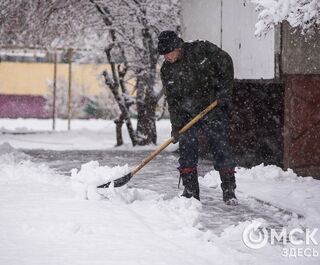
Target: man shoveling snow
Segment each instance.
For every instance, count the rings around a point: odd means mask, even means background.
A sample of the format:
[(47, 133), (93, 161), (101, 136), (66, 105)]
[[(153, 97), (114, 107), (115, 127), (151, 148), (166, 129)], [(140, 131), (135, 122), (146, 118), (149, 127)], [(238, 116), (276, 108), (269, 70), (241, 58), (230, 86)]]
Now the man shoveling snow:
[[(234, 192), (236, 187), (235, 176), (235, 163), (226, 137), (228, 124), (227, 119), (231, 93), (234, 79), (233, 63), (231, 57), (224, 51), (208, 41), (197, 41), (189, 43), (185, 42), (172, 31), (164, 31), (159, 34), (158, 50), (161, 55), (164, 55), (165, 60), (161, 69), (161, 77), (168, 103), (172, 128), (172, 135), (177, 143), (179, 141), (179, 151), (180, 155), (179, 164), (180, 177), (183, 181), (184, 189), (182, 196), (189, 198), (193, 197), (200, 200), (200, 195), (197, 170), (198, 158), (198, 140), (197, 135), (201, 130), (208, 138), (209, 149), (213, 156), (214, 165), (220, 174), (224, 202), (229, 205), (237, 205), (237, 199)], [(218, 99), (218, 107), (212, 111), (203, 119), (196, 124), (183, 134), (179, 133), (180, 128), (207, 106)]]

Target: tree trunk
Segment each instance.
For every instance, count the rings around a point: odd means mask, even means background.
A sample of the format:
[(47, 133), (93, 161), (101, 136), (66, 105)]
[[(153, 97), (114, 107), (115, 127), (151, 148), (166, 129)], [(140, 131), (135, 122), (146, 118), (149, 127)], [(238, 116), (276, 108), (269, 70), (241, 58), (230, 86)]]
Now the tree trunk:
[[(129, 100), (129, 97), (124, 80), (124, 78), (126, 74), (128, 69), (126, 64), (125, 64), (123, 69), (121, 69), (120, 63), (117, 68), (119, 76), (119, 82), (122, 92), (122, 100), (123, 100), (126, 107), (129, 111), (130, 106), (134, 103), (133, 102)], [(120, 116), (120, 117), (114, 121), (116, 125), (116, 138), (117, 142), (116, 146), (120, 146), (123, 144), (122, 131), (122, 126), (124, 122), (124, 116), (122, 112)]]
[(119, 84), (117, 71), (114, 63), (111, 58), (111, 52), (112, 46), (105, 50), (107, 57), (109, 63), (110, 63), (112, 71), (112, 80), (108, 75), (108, 74), (105, 70), (103, 74), (104, 75), (106, 84), (111, 90), (113, 94), (115, 99), (117, 102), (124, 120), (126, 124), (132, 144), (134, 147), (136, 144), (136, 138), (129, 114), (128, 108), (126, 106), (126, 101), (122, 95), (120, 95), (119, 90)]
[(110, 80), (110, 79), (108, 76), (107, 72), (104, 72), (105, 82), (107, 85), (111, 90), (113, 94), (115, 99), (117, 102), (124, 120), (126, 124), (129, 134), (132, 144), (134, 147), (136, 144), (136, 139), (135, 134), (131, 121), (127, 107), (126, 107), (124, 98), (120, 95), (118, 90), (119, 86), (114, 85)]
[(123, 119), (123, 115), (120, 115), (120, 117), (114, 121), (116, 125), (116, 142), (117, 140), (116, 146), (120, 146), (123, 145), (122, 130), (122, 126), (124, 122)]
[(155, 112), (157, 104), (157, 98), (154, 92), (154, 88), (156, 75), (156, 68), (158, 57), (158, 55), (154, 45), (152, 36), (148, 27), (145, 18), (141, 21), (144, 25), (144, 29), (142, 30), (143, 42), (145, 49), (145, 53), (143, 57), (145, 68), (140, 71), (139, 79), (137, 83), (137, 100), (138, 118), (137, 135), (139, 139), (138, 142), (139, 145), (153, 144), (157, 144), (156, 119)]
[(137, 127), (136, 136), (137, 134), (137, 144), (140, 145), (156, 144), (157, 140), (156, 129), (156, 125), (155, 110), (157, 103), (153, 94), (153, 86), (151, 90), (146, 83), (146, 76), (142, 75), (137, 78), (137, 110), (138, 114)]

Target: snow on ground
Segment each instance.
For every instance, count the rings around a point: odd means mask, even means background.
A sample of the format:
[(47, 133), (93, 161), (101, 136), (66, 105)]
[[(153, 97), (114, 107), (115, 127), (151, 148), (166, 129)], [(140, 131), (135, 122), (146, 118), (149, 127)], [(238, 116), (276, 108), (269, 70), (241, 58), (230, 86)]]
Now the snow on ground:
[[(114, 124), (110, 121), (73, 121), (72, 131), (66, 131), (66, 121), (58, 121), (57, 127), (60, 131), (50, 133), (50, 120), (7, 120), (1, 119), (0, 124), (0, 151), (0, 264), (155, 264), (315, 264), (319, 264), (319, 257), (282, 257), (282, 245), (273, 245), (269, 243), (261, 249), (249, 249), (242, 240), (243, 231), (249, 226), (258, 223), (264, 223), (263, 219), (248, 220), (228, 227), (220, 234), (203, 229), (199, 218), (202, 208), (198, 201), (175, 197), (166, 200), (164, 194), (145, 189), (123, 187), (100, 192), (95, 189), (95, 184), (106, 180), (103, 176), (108, 175), (111, 179), (128, 172), (128, 166), (115, 167), (101, 166), (95, 161), (82, 165), (81, 170), (73, 170), (71, 178), (56, 172), (45, 163), (31, 162), (29, 156), (14, 148), (37, 148), (61, 150), (70, 149), (106, 149), (114, 147)], [(246, 196), (255, 198), (297, 215), (289, 225), (293, 228), (318, 228), (320, 221), (320, 182), (311, 178), (300, 178), (292, 170), (284, 171), (277, 167), (260, 165), (251, 169), (238, 168), (237, 173), (237, 191), (241, 197)], [(215, 189), (219, 189), (218, 171), (210, 171), (201, 181), (201, 185)], [(158, 123), (159, 143), (170, 136), (170, 123), (164, 120)], [(319, 245), (311, 247), (320, 253)], [(320, 232), (315, 237), (320, 244)], [(124, 139), (129, 143), (127, 134)]]
[[(99, 166), (99, 161), (92, 161), (82, 165), (80, 171), (73, 169), (71, 173), (72, 173), (71, 177), (72, 183), (73, 188), (76, 193), (78, 198), (84, 199), (97, 200), (102, 199), (102, 197), (98, 192), (97, 186), (107, 183), (125, 175), (130, 172), (128, 165), (122, 166), (118, 166), (111, 168), (107, 166)], [(114, 191), (114, 187), (112, 190)], [(105, 173), (108, 172), (108, 174)]]
[[(316, 180), (311, 177), (300, 177), (290, 169), (285, 171), (278, 167), (273, 165), (266, 166), (262, 164), (249, 169), (243, 168), (237, 168), (236, 178), (237, 182), (237, 191), (249, 196), (270, 204), (274, 206), (297, 214), (306, 218), (305, 223), (311, 226), (315, 227), (319, 226), (320, 220), (320, 181)], [(199, 178), (201, 184), (208, 187), (215, 188), (220, 188), (220, 184), (219, 173), (214, 170), (206, 174), (203, 179)]]
[[(291, 223), (292, 228), (302, 227), (312, 229), (319, 229), (320, 219), (320, 182), (310, 177), (299, 177), (290, 169), (285, 171), (278, 167), (273, 165), (266, 166), (262, 164), (249, 169), (243, 168), (237, 168), (236, 178), (237, 184), (237, 192), (247, 197), (251, 197), (294, 214), (302, 219), (294, 219), (292, 225)], [(219, 173), (214, 170), (207, 173), (203, 179), (199, 178), (200, 183), (205, 186), (213, 188), (220, 188)], [(316, 236), (317, 241), (320, 245), (320, 233), (317, 231)], [(317, 248), (320, 252), (320, 247), (318, 244)]]
[[(74, 182), (92, 183), (92, 176), (89, 169), (95, 169), (95, 176), (99, 176), (101, 169), (117, 175), (127, 171), (126, 167), (111, 168), (101, 167), (95, 162), (89, 163), (73, 174), (72, 180), (66, 176), (60, 175), (45, 164), (30, 162), (26, 155), (5, 144), (0, 146), (1, 153), (0, 160), (0, 264), (141, 264), (280, 264), (317, 264), (318, 260), (311, 258), (288, 259), (281, 256), (281, 246), (272, 246), (268, 244), (263, 248), (256, 250), (248, 249), (242, 241), (242, 234), (245, 228), (258, 220), (249, 220), (227, 228), (220, 234), (202, 230), (199, 220), (201, 205), (198, 201), (175, 197), (165, 200), (163, 195), (150, 190), (124, 187), (117, 189), (105, 190), (99, 200), (86, 200), (78, 197), (74, 190)], [(241, 188), (244, 179), (248, 181), (257, 173), (256, 169), (241, 172), (238, 183)], [(279, 181), (274, 171), (262, 166), (257, 170), (263, 170), (269, 177), (268, 181)], [(270, 193), (266, 189), (265, 197), (270, 199)], [(295, 188), (301, 183), (291, 182)]]
[[(92, 150), (109, 149), (114, 147), (116, 143), (115, 132), (115, 123), (111, 120), (71, 120), (71, 130), (68, 132), (67, 120), (57, 119), (56, 124), (56, 131), (52, 131), (52, 120), (44, 119), (0, 119), (0, 144), (7, 142), (15, 148), (30, 149), (70, 150)], [(169, 120), (164, 119), (157, 122), (158, 144), (160, 144), (170, 137), (171, 127)], [(125, 145), (116, 149), (122, 149), (126, 150), (132, 147), (125, 125), (124, 124), (122, 130)], [(135, 147), (135, 149), (153, 149), (154, 145), (147, 147)], [(177, 147), (173, 145), (166, 150), (173, 150)], [(134, 128), (136, 125), (136, 120), (133, 119), (132, 121)]]
[(130, 189), (124, 188), (110, 194), (103, 201), (79, 200), (74, 197), (69, 180), (53, 171), (44, 164), (36, 164), (23, 160), (18, 161), (13, 151), (0, 155), (0, 202), (1, 206), (0, 217), (0, 264), (131, 264), (242, 264), (241, 260), (254, 261), (256, 258), (236, 250), (230, 249), (224, 244), (214, 244), (215, 237), (198, 229), (200, 225), (198, 221), (199, 212), (201, 205), (198, 201), (176, 198), (169, 200), (163, 200), (162, 195), (148, 190)]
[(280, 168), (273, 165), (265, 166), (262, 164), (250, 169), (239, 168), (237, 175), (239, 190), (248, 195), (270, 203), (275, 206), (288, 210), (303, 216), (306, 218), (305, 223), (308, 225), (315, 227), (319, 226), (320, 222), (320, 181), (316, 180), (311, 177), (299, 177), (290, 169), (284, 171)]

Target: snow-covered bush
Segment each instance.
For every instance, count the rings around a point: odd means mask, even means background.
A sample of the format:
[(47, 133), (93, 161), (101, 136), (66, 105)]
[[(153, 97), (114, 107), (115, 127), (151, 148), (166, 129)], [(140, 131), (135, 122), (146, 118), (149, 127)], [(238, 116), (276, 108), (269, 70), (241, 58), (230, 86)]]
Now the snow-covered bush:
[(300, 28), (304, 32), (308, 32), (311, 28), (320, 26), (320, 0), (250, 0), (257, 5), (257, 10), (259, 13), (258, 21), (256, 25), (256, 29), (255, 34), (261, 36), (266, 34), (276, 25), (286, 20), (292, 27)]
[[(56, 108), (55, 113), (56, 113), (56, 117), (61, 118), (68, 118), (68, 83), (66, 79), (62, 77), (58, 77), (56, 84), (56, 100), (55, 104)], [(84, 118), (85, 114), (84, 110), (86, 105), (86, 100), (84, 94), (84, 88), (77, 84), (73, 84), (72, 89), (72, 97), (71, 95), (72, 101), (71, 103), (72, 107), (72, 117), (77, 118)], [(53, 109), (53, 81), (49, 79), (48, 84), (48, 92), (45, 96), (46, 100), (45, 110), (51, 113)]]
[(88, 99), (85, 109), (85, 111), (86, 115), (90, 118), (114, 119), (119, 116), (120, 112), (118, 105), (117, 105), (113, 95), (111, 94), (109, 90), (105, 89), (104, 89), (97, 95), (93, 96), (89, 96)]
[[(119, 111), (113, 96), (107, 89), (103, 89), (98, 95), (88, 95), (86, 87), (73, 82), (71, 96), (72, 100), (72, 104), (71, 108), (72, 112), (72, 118), (97, 118), (112, 119), (118, 116)], [(61, 118), (68, 118), (68, 83), (66, 79), (62, 77), (57, 78), (56, 91), (56, 117)], [(46, 101), (45, 110), (52, 114), (53, 106), (53, 82), (51, 79), (48, 83), (48, 91), (50, 92), (45, 95)]]

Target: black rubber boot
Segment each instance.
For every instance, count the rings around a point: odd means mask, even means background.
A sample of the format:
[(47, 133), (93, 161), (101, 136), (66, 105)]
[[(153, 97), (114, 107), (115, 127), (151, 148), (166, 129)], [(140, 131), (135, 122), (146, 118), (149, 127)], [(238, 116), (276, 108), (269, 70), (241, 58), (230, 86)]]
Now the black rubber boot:
[(221, 180), (222, 181), (221, 186), (221, 188), (223, 192), (223, 201), (228, 205), (238, 205), (238, 201), (235, 195), (236, 184), (235, 179), (234, 173), (234, 169), (226, 169), (219, 171)]
[(195, 168), (179, 168), (180, 173), (180, 177), (182, 180), (184, 186), (184, 190), (181, 196), (188, 198), (194, 197), (196, 199), (200, 201), (200, 194), (198, 178), (197, 169)]

